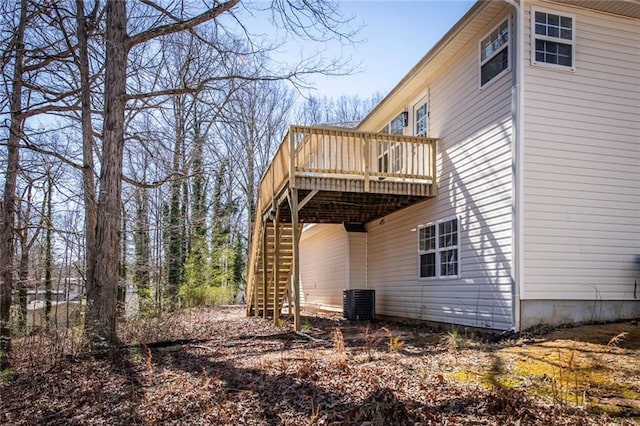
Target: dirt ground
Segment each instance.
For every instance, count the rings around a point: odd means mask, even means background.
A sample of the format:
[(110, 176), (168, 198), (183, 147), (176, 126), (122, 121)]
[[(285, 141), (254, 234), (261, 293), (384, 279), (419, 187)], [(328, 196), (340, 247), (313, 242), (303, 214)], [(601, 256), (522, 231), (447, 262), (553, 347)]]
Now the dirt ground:
[(293, 333), (286, 317), (278, 327), (261, 318), (246, 318), (242, 306), (182, 311), (160, 320), (130, 322), (121, 328), (122, 348), (110, 356), (99, 359), (85, 352), (75, 330), (53, 335), (36, 335), (14, 341), (13, 370), (4, 372), (0, 386), (0, 425), (51, 424), (55, 425), (118, 424), (313, 425), (565, 425), (640, 425), (640, 323), (632, 322), (558, 329), (540, 329), (496, 343), (461, 330), (437, 331), (422, 325), (406, 325), (388, 322), (351, 323), (334, 314), (308, 314), (303, 317), (303, 333)]

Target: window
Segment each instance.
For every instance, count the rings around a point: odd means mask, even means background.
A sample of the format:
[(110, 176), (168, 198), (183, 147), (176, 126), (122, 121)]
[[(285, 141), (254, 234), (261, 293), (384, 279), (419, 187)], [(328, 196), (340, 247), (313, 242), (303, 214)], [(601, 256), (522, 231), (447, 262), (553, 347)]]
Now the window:
[(389, 123), (389, 133), (402, 135), (404, 131), (405, 123), (405, 116), (404, 112), (402, 113), (401, 113)]
[(546, 64), (573, 69), (575, 65), (575, 20), (574, 16), (541, 10), (532, 8), (532, 52), (531, 59), (533, 65)]
[(442, 277), (459, 277), (459, 231), (458, 218), (453, 218), (440, 222), (419, 227), (419, 278)]
[(382, 173), (387, 173), (389, 170), (389, 142), (378, 142), (378, 171)]
[(496, 28), (480, 42), (480, 70), (481, 87), (505, 71), (509, 68), (509, 20), (506, 20)]
[(423, 100), (414, 107), (415, 136), (427, 137), (428, 133), (428, 104), (426, 99)]
[[(403, 159), (402, 145), (388, 142), (378, 142), (378, 172), (385, 173), (391, 172), (396, 173), (402, 169)], [(380, 133), (395, 134), (402, 135), (404, 132), (404, 128), (406, 125), (406, 113), (402, 112), (381, 130)], [(392, 167), (390, 171), (389, 165)]]

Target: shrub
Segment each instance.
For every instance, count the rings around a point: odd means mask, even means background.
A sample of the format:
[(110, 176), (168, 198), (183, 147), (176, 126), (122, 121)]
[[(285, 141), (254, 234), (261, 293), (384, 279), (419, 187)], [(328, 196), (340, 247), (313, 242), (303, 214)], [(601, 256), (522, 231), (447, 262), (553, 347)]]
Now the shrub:
[(451, 351), (455, 351), (461, 349), (466, 349), (471, 345), (471, 341), (467, 337), (462, 335), (456, 327), (455, 327), (450, 330), (442, 337), (441, 341), (444, 346)]
[(179, 291), (178, 294), (181, 306), (187, 308), (213, 306), (224, 304), (231, 304), (234, 300), (234, 293), (232, 288), (226, 287), (204, 286), (182, 286)]

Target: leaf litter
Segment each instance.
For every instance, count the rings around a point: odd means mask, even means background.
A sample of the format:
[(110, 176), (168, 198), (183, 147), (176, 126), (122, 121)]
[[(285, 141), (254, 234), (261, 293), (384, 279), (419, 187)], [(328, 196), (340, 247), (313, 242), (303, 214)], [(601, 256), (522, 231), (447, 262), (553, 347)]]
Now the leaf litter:
[[(561, 425), (637, 425), (637, 411), (609, 412), (586, 403), (577, 404), (534, 391), (539, 383), (554, 377), (525, 377), (516, 368), (522, 360), (522, 348), (546, 344), (542, 338), (488, 344), (477, 338), (452, 346), (451, 335), (422, 326), (393, 323), (350, 323), (333, 314), (304, 315), (305, 333), (293, 333), (287, 320), (282, 327), (260, 318), (246, 317), (242, 306), (183, 310), (163, 318), (128, 323), (119, 331), (124, 345), (108, 359), (99, 359), (84, 352), (76, 337), (55, 335), (16, 339), (12, 356), (15, 380), (0, 384), (0, 424), (98, 425), (103, 424), (178, 425), (216, 424), (221, 425)], [(638, 350), (604, 346), (604, 359), (620, 355), (637, 359)], [(507, 381), (518, 371), (518, 381)], [(638, 372), (630, 365), (627, 376)], [(556, 387), (562, 391), (563, 382), (556, 380)], [(585, 388), (585, 395), (597, 391)]]

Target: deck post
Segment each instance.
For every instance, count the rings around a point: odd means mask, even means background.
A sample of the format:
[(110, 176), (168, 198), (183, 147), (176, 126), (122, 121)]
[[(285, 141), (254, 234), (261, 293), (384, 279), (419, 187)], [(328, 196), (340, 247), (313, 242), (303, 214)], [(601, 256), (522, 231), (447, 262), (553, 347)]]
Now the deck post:
[(279, 207), (276, 207), (276, 212), (274, 222), (274, 274), (273, 272), (274, 280), (274, 306), (273, 317), (274, 325), (278, 326), (280, 318), (279, 292), (280, 268), (280, 241), (281, 235), (279, 215), (280, 217), (280, 211)]
[(431, 168), (430, 172), (432, 180), (431, 189), (431, 196), (436, 196), (438, 191), (436, 178), (437, 157), (436, 146), (437, 148), (436, 140), (431, 140), (430, 146), (431, 158)]
[(370, 171), (370, 135), (365, 133), (363, 138), (364, 140), (363, 154), (364, 158), (364, 192), (370, 192), (370, 175), (369, 177)]
[[(292, 126), (289, 130), (288, 134), (289, 152), (289, 188), (294, 189), (295, 187), (296, 154), (295, 139), (295, 134), (296, 128)], [(293, 208), (292, 213), (293, 215)], [(297, 215), (297, 209), (296, 212)]]
[(267, 271), (268, 265), (268, 225), (266, 221), (265, 222), (264, 227), (262, 248), (263, 266), (262, 287), (263, 291), (262, 296), (263, 318), (266, 319), (267, 317), (267, 289), (268, 275)]
[[(258, 268), (259, 264), (256, 264), (256, 277), (254, 280), (253, 292), (254, 310), (254, 316), (258, 317), (259, 313), (259, 309), (260, 301), (258, 298), (258, 281), (257, 276)], [(266, 260), (264, 256), (265, 250), (264, 246), (265, 236), (265, 232), (266, 232), (264, 224), (264, 219), (261, 217), (257, 220), (261, 220), (261, 236), (260, 234), (261, 242), (262, 259), (263, 275), (263, 279), (266, 270), (265, 266)]]
[(294, 266), (293, 271), (293, 284), (295, 305), (294, 308), (294, 331), (301, 331), (300, 314), (300, 305), (301, 301), (299, 276), (300, 272), (299, 251), (300, 230), (299, 227), (298, 190), (292, 187), (291, 191), (290, 202), (293, 239), (293, 262)]

